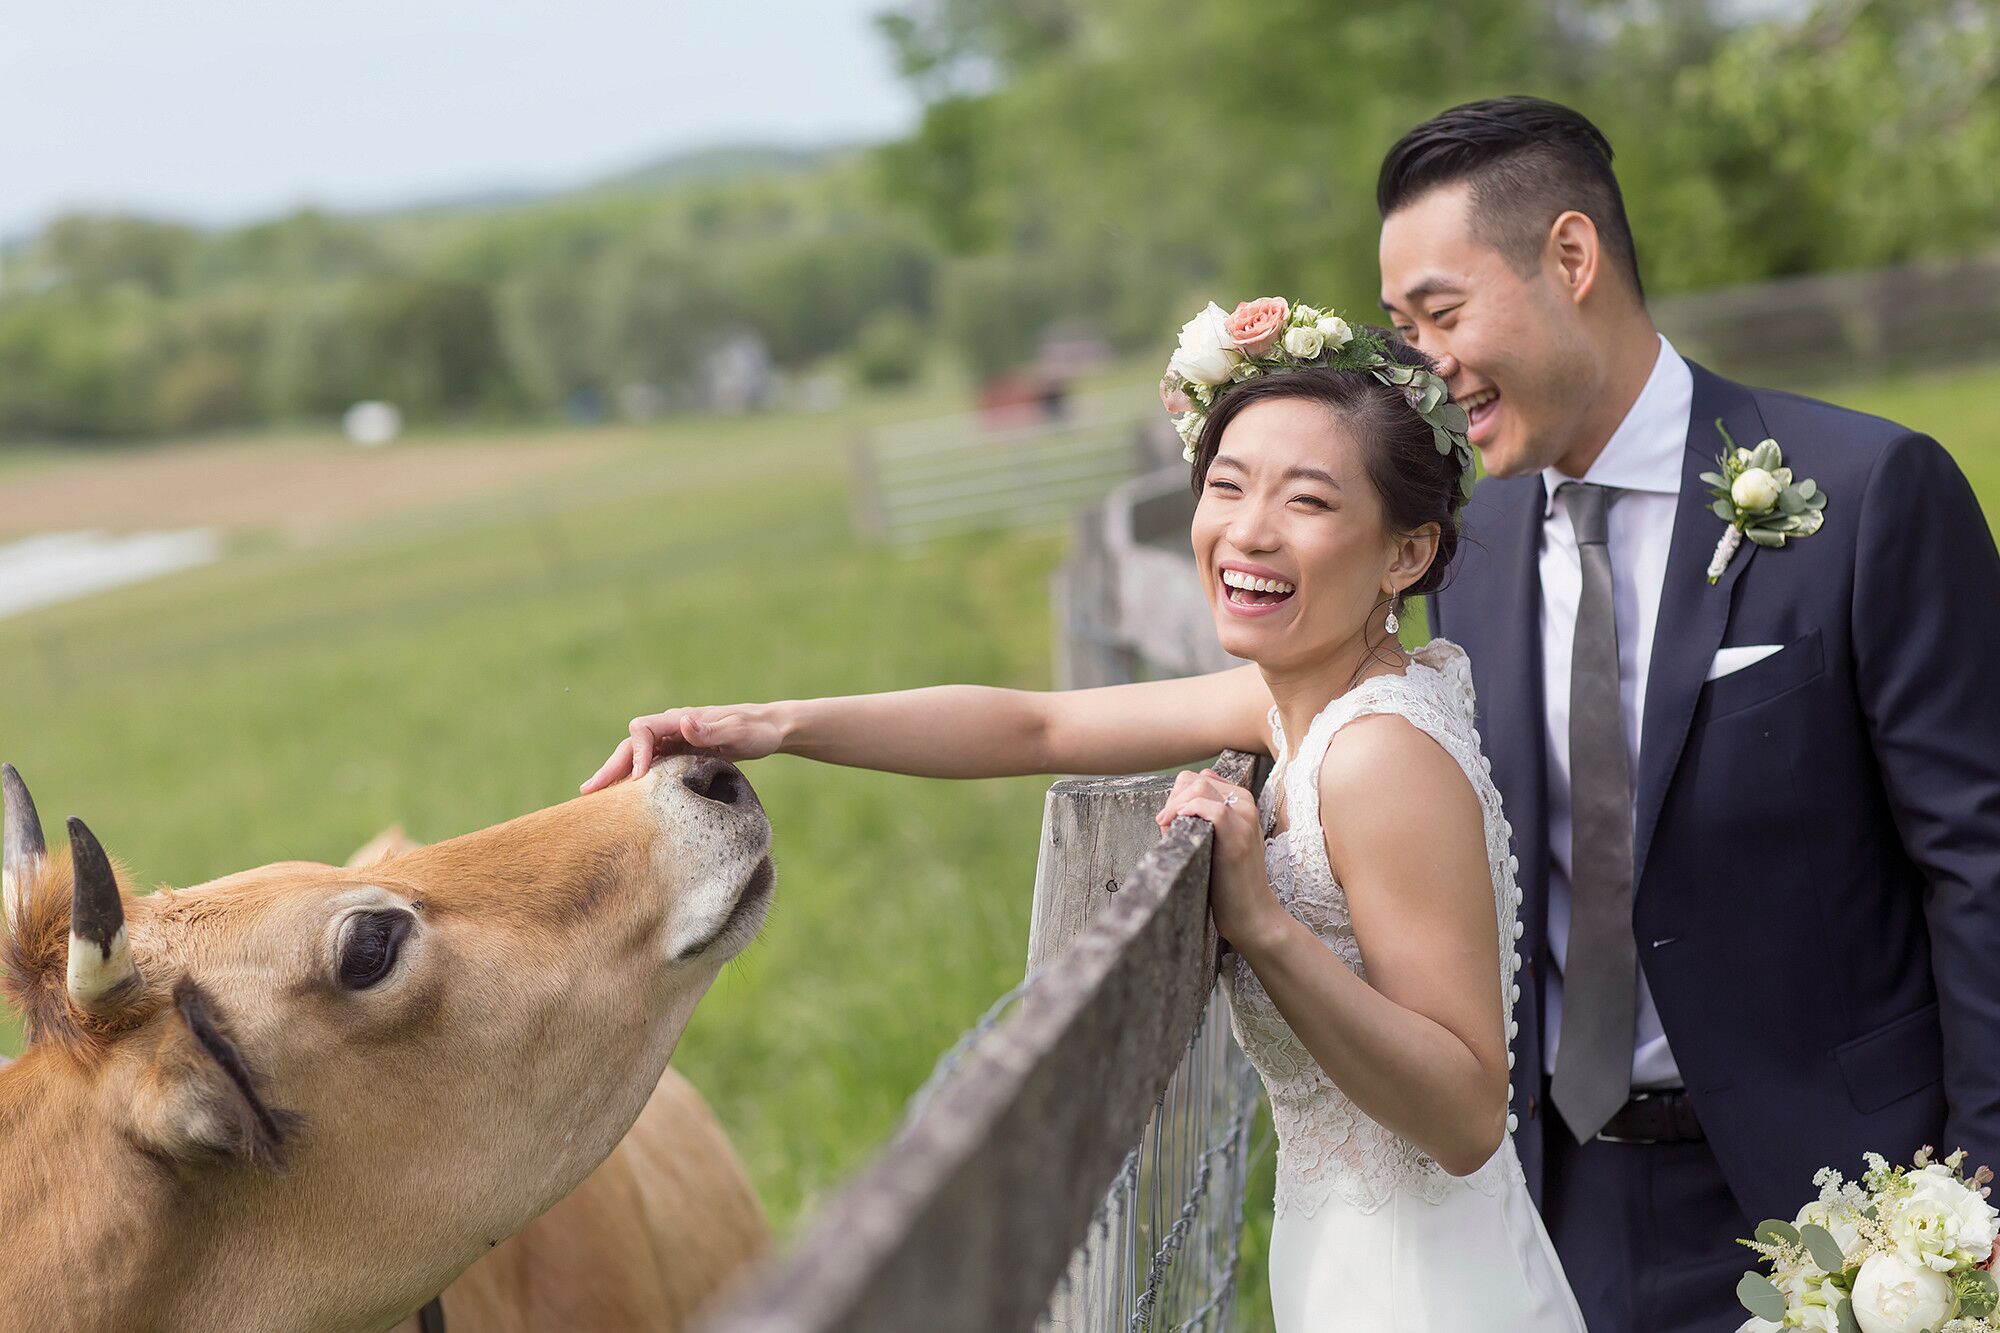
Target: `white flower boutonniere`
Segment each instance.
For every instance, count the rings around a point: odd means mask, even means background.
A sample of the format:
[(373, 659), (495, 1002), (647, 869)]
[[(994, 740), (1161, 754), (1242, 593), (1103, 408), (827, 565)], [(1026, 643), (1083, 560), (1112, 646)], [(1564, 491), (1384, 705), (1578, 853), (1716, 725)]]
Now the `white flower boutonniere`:
[(1739, 448), (1720, 419), (1715, 422), (1727, 448), (1717, 461), (1723, 471), (1700, 474), (1715, 497), (1711, 510), (1729, 525), (1719, 542), (1706, 572), (1711, 585), (1717, 583), (1746, 536), (1760, 546), (1783, 548), (1789, 538), (1810, 536), (1821, 528), (1827, 497), (1810, 478), (1795, 480), (1791, 469), (1783, 466), (1782, 451), (1775, 440), (1766, 438), (1751, 449)]

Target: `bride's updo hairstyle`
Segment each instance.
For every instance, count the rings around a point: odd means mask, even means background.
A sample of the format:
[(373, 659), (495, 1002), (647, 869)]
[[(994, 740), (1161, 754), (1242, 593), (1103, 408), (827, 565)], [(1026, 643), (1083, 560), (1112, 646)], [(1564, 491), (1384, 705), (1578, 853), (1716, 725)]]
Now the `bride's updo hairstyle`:
[[(1421, 596), (1443, 587), (1459, 544), (1459, 514), (1464, 502), (1463, 465), (1458, 451), (1439, 452), (1431, 424), (1413, 408), (1402, 388), (1382, 382), (1369, 371), (1306, 367), (1257, 377), (1222, 391), (1193, 441), (1192, 489), (1199, 498), (1225, 431), (1236, 416), (1255, 403), (1279, 399), (1297, 399), (1320, 404), (1343, 424), (1360, 446), (1369, 480), (1382, 498), (1386, 522), (1393, 533), (1411, 533), (1431, 522), (1439, 525), (1438, 551), (1424, 574), (1401, 594), (1405, 597)], [(1433, 363), (1423, 353), (1376, 329), (1383, 336), (1385, 357), (1396, 364), (1435, 374)]]

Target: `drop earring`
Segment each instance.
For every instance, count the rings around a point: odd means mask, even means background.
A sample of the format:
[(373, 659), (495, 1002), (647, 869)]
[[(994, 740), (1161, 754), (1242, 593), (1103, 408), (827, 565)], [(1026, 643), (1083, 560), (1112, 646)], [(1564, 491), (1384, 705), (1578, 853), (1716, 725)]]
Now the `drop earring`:
[(1396, 608), (1398, 598), (1392, 595), (1390, 600), (1388, 613), (1384, 623), (1385, 632), (1392, 637), (1399, 633), (1400, 623)]

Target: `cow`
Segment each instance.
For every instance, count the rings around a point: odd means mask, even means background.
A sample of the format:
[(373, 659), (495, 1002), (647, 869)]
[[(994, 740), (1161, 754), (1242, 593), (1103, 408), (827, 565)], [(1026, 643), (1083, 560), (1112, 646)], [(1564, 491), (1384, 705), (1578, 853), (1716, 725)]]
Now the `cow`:
[(476, 1259), (570, 1193), (606, 1159), (653, 1098), (686, 1021), (721, 967), (759, 932), (773, 893), (769, 822), (742, 773), (714, 757), (677, 755), (635, 781), (358, 870), (294, 861), (132, 897), (101, 844), (82, 820), (68, 820), (68, 855), (50, 855), (28, 791), (12, 767), (0, 767), (4, 803), (0, 951), (7, 996), (22, 1015), (30, 1045), (0, 1076), (0, 1328), (53, 1333), (195, 1329), (229, 1333), (377, 1333), (410, 1316)]
[[(649, 1333), (676, 1333), (770, 1247), (769, 1223), (726, 1134), (695, 1088), (670, 1065), (638, 1120), (613, 1152), (576, 1190), (463, 1272), (435, 1303), (450, 1333), (538, 1333), (542, 1330), (645, 1330)], [(420, 847), (398, 824), (383, 831), (348, 858), (350, 869), (375, 865)], [(415, 1315), (396, 1328), (396, 1333), (432, 1333)]]

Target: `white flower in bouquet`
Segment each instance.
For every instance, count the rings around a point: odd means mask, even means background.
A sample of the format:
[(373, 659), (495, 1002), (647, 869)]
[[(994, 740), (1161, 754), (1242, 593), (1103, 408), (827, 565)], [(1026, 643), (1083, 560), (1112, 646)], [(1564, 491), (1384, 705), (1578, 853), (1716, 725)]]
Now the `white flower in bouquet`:
[(1325, 340), (1314, 326), (1294, 326), (1286, 330), (1283, 337), (1283, 347), (1288, 354), (1302, 361), (1307, 361), (1320, 355), (1324, 348)]
[(1941, 1273), (1892, 1253), (1879, 1253), (1865, 1260), (1855, 1280), (1852, 1301), (1853, 1314), (1863, 1333), (1920, 1333), (1937, 1328), (1951, 1308), (1953, 1299), (1951, 1281)]
[(1226, 332), (1225, 322), (1229, 316), (1212, 302), (1182, 327), (1178, 348), (1170, 360), (1170, 369), (1185, 379), (1197, 384), (1212, 386), (1228, 383), (1243, 357)]
[(1824, 1227), (1845, 1256), (1853, 1256), (1862, 1242), (1861, 1232), (1852, 1212), (1848, 1208), (1833, 1206), (1825, 1198), (1808, 1203), (1800, 1209), (1793, 1223), (1796, 1229), (1810, 1224)]
[(1882, 1216), (1900, 1257), (1945, 1274), (1962, 1264), (1980, 1265), (1991, 1255), (2000, 1225), (2000, 1214), (1944, 1165), (1933, 1163), (1907, 1173), (1904, 1178), (1908, 1192), (1887, 1202)]
[(1326, 345), (1336, 350), (1346, 345), (1354, 336), (1351, 328), (1345, 320), (1337, 316), (1327, 316), (1317, 321), (1315, 327)]

